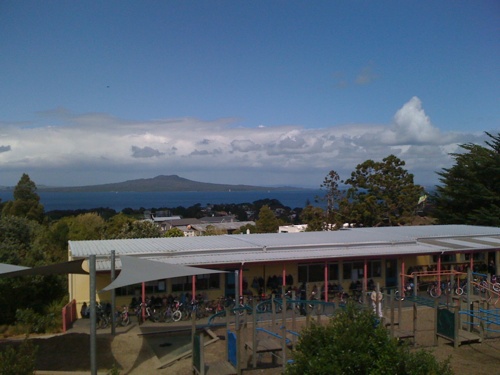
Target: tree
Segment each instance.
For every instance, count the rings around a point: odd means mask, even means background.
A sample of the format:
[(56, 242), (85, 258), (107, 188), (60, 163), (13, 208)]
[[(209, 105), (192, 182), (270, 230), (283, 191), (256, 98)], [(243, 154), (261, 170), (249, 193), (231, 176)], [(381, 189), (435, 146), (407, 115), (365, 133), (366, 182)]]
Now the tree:
[(152, 222), (148, 221), (140, 221), (138, 220), (133, 222), (124, 224), (120, 232), (116, 238), (126, 239), (141, 238), (157, 238), (162, 237), (162, 234), (160, 228)]
[(184, 237), (184, 232), (180, 229), (176, 227), (174, 227), (169, 229), (165, 232), (164, 237), (170, 237), (168, 238), (177, 237)]
[(326, 216), (324, 221), (329, 224), (329, 228), (335, 227), (340, 228), (342, 223), (345, 221), (342, 217), (343, 216), (339, 209), (343, 206), (343, 201), (345, 198), (345, 194), (340, 190), (339, 185), (340, 178), (337, 172), (332, 169), (325, 178), (323, 182), (320, 186), (321, 189), (325, 189), (326, 191), (325, 196), (321, 199), (326, 202)]
[(453, 374), (448, 361), (440, 363), (429, 353), (423, 350), (412, 353), (407, 345), (400, 345), (395, 339), (390, 337), (388, 330), (380, 324), (372, 310), (359, 308), (350, 302), (346, 308), (339, 311), (326, 326), (315, 324), (302, 331), (298, 344), (294, 352), (294, 362), (286, 368), (286, 375), (321, 374), (347, 374), (351, 375), (382, 374), (419, 375), (446, 375)]
[(258, 219), (256, 221), (256, 233), (277, 233), (280, 225), (279, 221), (276, 217), (273, 211), (266, 204), (260, 208)]
[(324, 231), (325, 215), (323, 209), (319, 207), (315, 207), (311, 205), (307, 205), (302, 211), (300, 216), (301, 222), (308, 225), (306, 231)]
[(365, 226), (393, 226), (411, 223), (415, 216), (418, 200), (424, 191), (422, 187), (414, 184), (413, 177), (404, 167), (405, 162), (393, 155), (389, 155), (380, 162), (368, 160), (357, 166), (350, 178), (344, 182), (351, 186), (347, 192), (347, 198), (342, 201), (340, 205), (345, 214), (349, 218), (349, 222), (353, 222)]
[(486, 142), (487, 147), (470, 143), (459, 146), (466, 152), (449, 154), (455, 159), (455, 164), (450, 168), (444, 168), (439, 174), (442, 185), (436, 186), (436, 192), (432, 198), (435, 204), (435, 210), (433, 214), (440, 224), (462, 224), (477, 225), (500, 226), (500, 132), (496, 136), (486, 132), (490, 140)]
[(256, 228), (256, 226), (248, 223), (246, 225), (242, 226), (237, 229), (233, 231), (233, 234), (242, 234), (253, 233), (257, 233)]
[[(45, 226), (23, 217), (9, 216), (0, 219), (0, 263), (5, 263), (30, 267), (40, 266), (54, 263), (59, 260), (49, 233)], [(0, 324), (9, 324), (14, 321), (16, 310), (22, 308), (30, 308), (39, 314), (43, 313), (45, 307), (55, 300), (59, 301), (65, 294), (66, 290), (65, 276), (32, 276), (0, 279)]]
[(113, 239), (118, 238), (122, 235), (123, 229), (125, 226), (129, 225), (136, 220), (132, 218), (123, 213), (121, 213), (114, 216), (107, 221), (105, 225), (105, 239)]
[(227, 230), (222, 228), (217, 228), (216, 226), (212, 225), (207, 225), (207, 226), (204, 233), (202, 234), (205, 236), (224, 235), (227, 234)]
[(104, 234), (105, 230), (105, 221), (96, 213), (85, 213), (69, 219), (68, 222), (69, 231), (68, 235), (68, 239), (73, 241), (82, 240), (98, 240), (103, 239)]
[(44, 218), (44, 208), (42, 204), (40, 204), (40, 198), (36, 192), (37, 190), (36, 184), (30, 179), (29, 175), (23, 174), (15, 188), (13, 194), (14, 200), (6, 202), (2, 210), (2, 216), (12, 216), (25, 217), (31, 220), (34, 220), (41, 223)]

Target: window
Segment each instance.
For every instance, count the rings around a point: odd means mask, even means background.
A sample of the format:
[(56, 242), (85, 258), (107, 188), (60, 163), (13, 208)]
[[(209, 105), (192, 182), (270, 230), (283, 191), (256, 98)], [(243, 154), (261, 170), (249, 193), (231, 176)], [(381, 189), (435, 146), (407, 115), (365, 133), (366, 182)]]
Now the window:
[[(306, 282), (304, 283), (313, 282), (324, 283), (325, 279), (325, 263), (319, 264), (307, 264), (298, 266), (298, 282), (301, 283)], [(336, 261), (335, 263), (327, 263), (328, 275), (328, 280), (332, 280), (335, 281), (339, 279), (339, 265)]]
[[(473, 260), (476, 261), (484, 261), (485, 257), (485, 254), (483, 253), (473, 253)], [(465, 259), (466, 261), (470, 261), (470, 253), (466, 253), (468, 254), (465, 254)]]
[(182, 277), (172, 278), (172, 292), (176, 292), (191, 291), (192, 289), (192, 277), (190, 276), (184, 276)]
[(324, 264), (316, 264), (314, 265), (310, 265), (309, 268), (309, 282), (319, 282), (324, 281), (325, 277), (324, 276)]
[[(343, 279), (356, 281), (364, 278), (364, 262), (343, 262)], [(367, 278), (381, 277), (381, 260), (376, 260), (374, 261), (367, 261)]]
[(339, 267), (338, 263), (332, 263), (334, 264), (329, 264), (329, 276), (328, 274), (329, 280), (338, 280), (339, 278)]
[(348, 262), (344, 262), (343, 265), (343, 279), (346, 280), (350, 280), (352, 275), (352, 263)]
[[(456, 260), (456, 255), (454, 254), (443, 254), (441, 257), (441, 262), (448, 263), (457, 261)], [(438, 255), (434, 255), (433, 257), (433, 261), (434, 263), (438, 263), (439, 257)], [(467, 258), (467, 253), (466, 255), (466, 260)], [(476, 255), (475, 253), (474, 255)]]
[(298, 282), (301, 283), (306, 283), (308, 280), (308, 266), (306, 265), (299, 265), (298, 268)]
[(219, 289), (220, 287), (220, 275), (218, 274), (206, 274), (204, 275), (197, 275), (196, 280), (196, 289), (198, 290)]
[(368, 273), (367, 277), (370, 278), (377, 277), (381, 277), (381, 261), (379, 260), (375, 261), (369, 261), (368, 264)]
[(116, 296), (131, 296), (140, 295), (141, 293), (142, 288), (141, 284), (134, 284), (136, 285), (131, 285), (115, 289), (116, 293)]
[[(196, 290), (201, 290), (216, 289), (220, 288), (220, 274), (207, 274), (205, 275), (196, 275)], [(187, 276), (183, 277), (172, 278), (172, 292), (188, 292), (192, 290), (192, 276)]]

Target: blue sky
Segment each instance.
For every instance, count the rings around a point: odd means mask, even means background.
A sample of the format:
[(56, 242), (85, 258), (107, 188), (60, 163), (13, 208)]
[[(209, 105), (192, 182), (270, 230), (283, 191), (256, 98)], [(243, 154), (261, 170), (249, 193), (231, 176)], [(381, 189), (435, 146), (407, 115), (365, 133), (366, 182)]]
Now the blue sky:
[(418, 183), (433, 184), (438, 180), (435, 172), (453, 163), (448, 153), (457, 151), (457, 144), (468, 142), (484, 143), (484, 131), (496, 133), (500, 130), (499, 75), (499, 30), (500, 3), (494, 1), (56, 1), (2, 1), (0, 5), (0, 185), (15, 185), (24, 172), (40, 185), (86, 185), (173, 174), (200, 181), (268, 185), (295, 185), (317, 187), (331, 168), (347, 179), (356, 165), (368, 159), (379, 160), (392, 153), (404, 160)]

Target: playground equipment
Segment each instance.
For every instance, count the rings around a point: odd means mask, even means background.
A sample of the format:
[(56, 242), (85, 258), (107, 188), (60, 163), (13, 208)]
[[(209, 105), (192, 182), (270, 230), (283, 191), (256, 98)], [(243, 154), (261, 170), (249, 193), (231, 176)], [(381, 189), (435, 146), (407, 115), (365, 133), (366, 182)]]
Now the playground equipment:
[[(401, 312), (402, 308), (401, 306), (402, 298), (396, 298), (395, 291), (391, 289), (389, 298), (390, 310), (390, 316), (389, 320), (385, 325), (389, 330), (392, 337), (400, 340), (413, 339), (413, 345), (416, 346), (416, 342), (417, 320), (418, 314), (417, 303), (415, 300), (413, 303), (413, 327), (412, 331), (405, 330), (401, 329), (401, 322), (402, 316)], [(398, 313), (398, 322), (395, 321), (395, 305), (396, 299), (399, 303)]]
[(204, 338), (203, 334), (196, 334), (193, 339), (193, 349), (192, 353), (193, 365), (193, 372), (199, 375), (208, 375), (212, 374), (217, 375), (232, 375), (241, 373), (238, 368), (237, 357), (237, 343), (236, 335), (232, 332), (228, 331), (227, 348), (228, 355), (227, 357), (227, 361), (221, 361), (209, 363), (205, 363), (204, 354)]

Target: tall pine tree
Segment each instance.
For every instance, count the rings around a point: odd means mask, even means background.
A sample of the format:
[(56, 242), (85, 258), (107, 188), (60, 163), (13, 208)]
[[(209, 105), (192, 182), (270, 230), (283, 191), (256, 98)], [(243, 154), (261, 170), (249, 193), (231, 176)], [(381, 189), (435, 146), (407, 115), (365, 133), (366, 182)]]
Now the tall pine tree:
[(36, 185), (27, 174), (23, 174), (13, 192), (14, 200), (6, 202), (2, 210), (2, 216), (4, 217), (13, 216), (26, 218), (30, 220), (34, 220), (40, 223), (44, 220), (44, 207), (40, 202), (40, 198), (38, 194)]
[(450, 168), (444, 168), (439, 174), (442, 185), (436, 186), (436, 192), (433, 196), (435, 207), (434, 215), (440, 224), (461, 224), (495, 226), (500, 226), (500, 132), (496, 135), (486, 133), (490, 139), (485, 146), (469, 143), (460, 146), (465, 152), (449, 154), (455, 159), (455, 164)]

